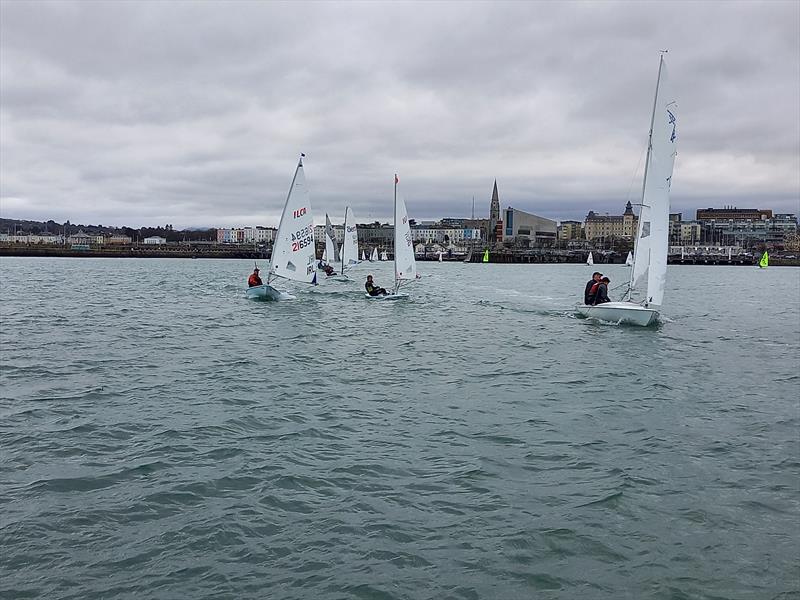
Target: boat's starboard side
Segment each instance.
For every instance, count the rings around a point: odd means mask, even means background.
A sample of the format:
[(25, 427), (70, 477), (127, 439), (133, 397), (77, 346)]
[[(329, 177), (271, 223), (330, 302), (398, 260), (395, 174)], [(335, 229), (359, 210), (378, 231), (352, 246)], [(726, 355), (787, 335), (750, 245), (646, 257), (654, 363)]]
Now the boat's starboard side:
[(263, 285), (251, 287), (246, 290), (246, 296), (248, 299), (261, 300), (270, 300), (274, 301), (283, 300), (295, 299), (295, 296), (282, 291), (278, 290), (267, 284), (263, 284)]
[(628, 302), (611, 302), (593, 306), (580, 304), (576, 305), (576, 312), (580, 315), (587, 318), (592, 318), (613, 323), (625, 323), (640, 326), (648, 326), (657, 322), (659, 314), (657, 310), (651, 308), (647, 308), (639, 304)]

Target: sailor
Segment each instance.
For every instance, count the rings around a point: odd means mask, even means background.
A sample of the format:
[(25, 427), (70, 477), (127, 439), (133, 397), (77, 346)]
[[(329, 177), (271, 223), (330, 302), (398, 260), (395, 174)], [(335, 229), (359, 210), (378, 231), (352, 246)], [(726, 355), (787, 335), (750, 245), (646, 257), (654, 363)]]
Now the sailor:
[(596, 305), (604, 303), (610, 302), (608, 295), (608, 284), (610, 283), (610, 279), (607, 277), (602, 277), (599, 283), (595, 284), (597, 289), (593, 286), (593, 304)]
[(370, 273), (367, 277), (365, 285), (365, 289), (370, 296), (387, 295), (387, 291), (383, 288), (376, 286), (373, 281), (373, 277)]
[(255, 266), (253, 273), (249, 276), (248, 283), (248, 287), (253, 287), (263, 285), (263, 283), (259, 275), (259, 269)]
[(598, 272), (594, 272), (590, 281), (588, 281), (585, 287), (584, 298), (584, 302), (586, 305), (590, 305), (594, 304), (594, 299), (591, 294), (592, 288), (601, 281), (602, 274)]
[(332, 266), (328, 264), (324, 265), (323, 270), (328, 277), (329, 277), (336, 274)]

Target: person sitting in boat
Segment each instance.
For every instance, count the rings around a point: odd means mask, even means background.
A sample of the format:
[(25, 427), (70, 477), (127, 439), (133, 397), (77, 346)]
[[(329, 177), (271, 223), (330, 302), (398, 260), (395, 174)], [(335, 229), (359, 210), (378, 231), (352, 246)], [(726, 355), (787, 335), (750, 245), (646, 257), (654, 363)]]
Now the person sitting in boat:
[(607, 277), (602, 277), (599, 283), (595, 284), (597, 286), (595, 290), (593, 285), (594, 297), (593, 304), (596, 305), (604, 303), (610, 302), (608, 295), (608, 284), (610, 283), (610, 279)]
[(370, 296), (387, 295), (387, 292), (384, 288), (378, 287), (374, 284), (372, 275), (368, 275), (366, 280), (365, 287), (366, 291)]
[(328, 277), (329, 277), (336, 274), (332, 266), (328, 264), (324, 264), (323, 270)]
[(248, 287), (254, 287), (264, 285), (259, 275), (259, 269), (256, 267), (253, 272), (250, 276), (248, 280)]
[(601, 280), (602, 274), (598, 272), (594, 272), (592, 275), (592, 279), (588, 281), (585, 287), (584, 298), (584, 304), (589, 305), (594, 304), (594, 298), (591, 293), (594, 286), (598, 284)]

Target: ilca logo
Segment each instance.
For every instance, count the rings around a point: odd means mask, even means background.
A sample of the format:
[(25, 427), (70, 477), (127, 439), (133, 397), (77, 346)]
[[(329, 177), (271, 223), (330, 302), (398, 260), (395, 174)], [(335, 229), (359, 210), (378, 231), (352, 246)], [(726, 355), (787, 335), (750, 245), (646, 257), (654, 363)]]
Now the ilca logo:
[(676, 136), (676, 119), (674, 115), (671, 111), (667, 109), (669, 122), (672, 126), (672, 132), (670, 137), (670, 141), (674, 143)]
[(293, 211), (293, 218), (297, 219), (298, 218), (306, 214), (306, 206), (301, 208)]

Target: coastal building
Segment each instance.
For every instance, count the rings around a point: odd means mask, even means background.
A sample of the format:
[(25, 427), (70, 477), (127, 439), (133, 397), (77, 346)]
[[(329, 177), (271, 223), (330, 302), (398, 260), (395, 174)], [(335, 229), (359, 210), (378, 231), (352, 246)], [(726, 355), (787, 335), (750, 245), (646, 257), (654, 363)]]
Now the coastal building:
[[(325, 244), (325, 225), (316, 225), (314, 228), (314, 239), (317, 244)], [(343, 243), (344, 237), (344, 229), (343, 225), (332, 225), (334, 232), (334, 238), (336, 243), (340, 245)]]
[(699, 221), (756, 221), (770, 219), (773, 217), (772, 210), (752, 209), (740, 209), (732, 206), (719, 209), (712, 208), (700, 209), (696, 210), (696, 219)]
[(497, 184), (497, 182), (495, 178), (490, 205), (489, 224), (489, 229), (487, 233), (487, 238), (491, 244), (493, 243), (502, 241), (502, 226), (500, 206)]
[(783, 247), (786, 241), (798, 232), (797, 216), (793, 214), (777, 214), (772, 216), (772, 211), (767, 211), (771, 214), (770, 218), (745, 220), (735, 219), (721, 220), (717, 219), (707, 220), (700, 222), (703, 243), (713, 245), (735, 244), (747, 248), (757, 248), (762, 246), (773, 247)]
[(71, 247), (89, 248), (93, 240), (93, 237), (87, 234), (82, 230), (80, 230), (74, 234), (70, 235), (67, 240)]
[(562, 241), (579, 240), (583, 238), (583, 224), (579, 221), (561, 221), (558, 227), (558, 239)]
[(365, 245), (370, 248), (374, 247), (389, 248), (393, 246), (394, 234), (394, 229), (393, 225), (386, 224), (382, 224), (378, 222), (367, 224), (359, 224), (357, 227), (359, 245)]
[(111, 235), (105, 239), (105, 243), (111, 245), (127, 245), (131, 244), (132, 239), (128, 235), (115, 234)]
[(503, 223), (502, 241), (525, 247), (534, 247), (553, 246), (557, 238), (557, 225), (555, 221), (510, 207), (503, 211)]
[(167, 243), (167, 241), (165, 238), (158, 236), (151, 236), (143, 239), (143, 243), (146, 245), (163, 245)]
[(217, 229), (217, 243), (224, 244), (256, 244), (270, 243), (274, 242), (276, 232), (276, 228), (272, 228), (257, 226), (259, 227), (231, 228), (223, 228)]
[(587, 240), (593, 240), (615, 238), (627, 238), (632, 239), (635, 235), (638, 222), (638, 219), (634, 213), (630, 202), (627, 202), (623, 215), (600, 215), (592, 211), (588, 212), (585, 222), (585, 236)]

